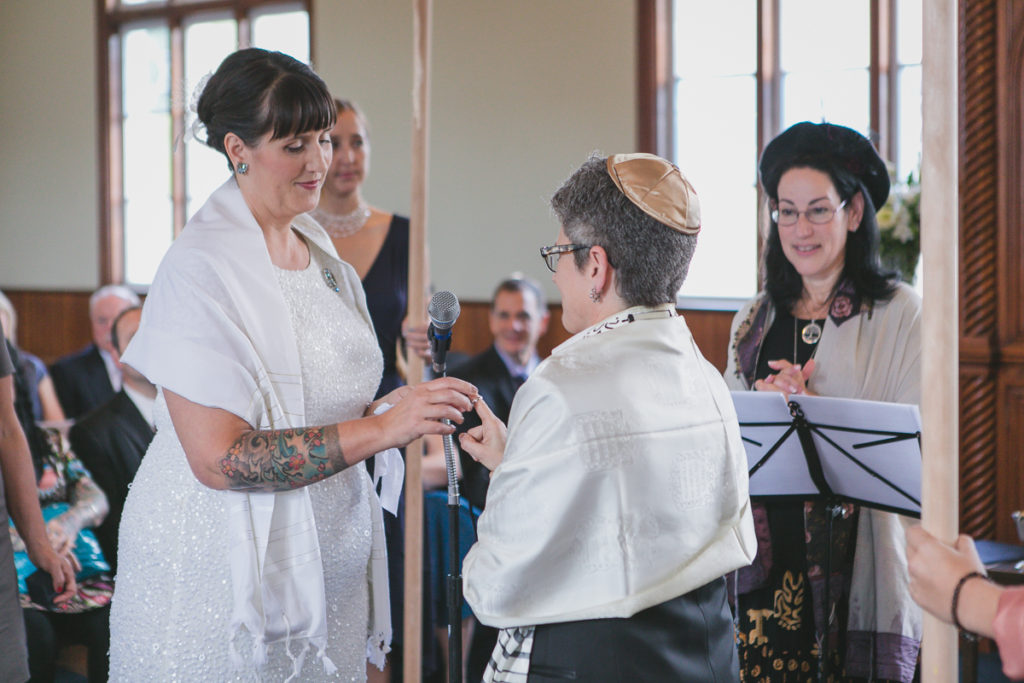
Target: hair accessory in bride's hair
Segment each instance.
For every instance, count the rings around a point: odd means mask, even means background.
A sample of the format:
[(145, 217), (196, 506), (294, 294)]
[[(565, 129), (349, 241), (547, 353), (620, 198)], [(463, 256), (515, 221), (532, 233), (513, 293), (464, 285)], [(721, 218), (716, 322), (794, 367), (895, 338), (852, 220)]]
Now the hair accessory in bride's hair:
[[(192, 93), (189, 103), (184, 112), (184, 127), (173, 142), (175, 151), (184, 139), (186, 143), (191, 138), (206, 145), (206, 128), (198, 116), (198, 102), (213, 74), (210, 70), (198, 82)], [(185, 91), (185, 84), (182, 84), (182, 91)]]

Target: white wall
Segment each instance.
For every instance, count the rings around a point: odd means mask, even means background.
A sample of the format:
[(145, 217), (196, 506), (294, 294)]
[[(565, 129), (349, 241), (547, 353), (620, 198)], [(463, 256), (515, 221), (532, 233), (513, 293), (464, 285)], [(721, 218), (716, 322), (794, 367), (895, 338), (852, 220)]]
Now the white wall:
[[(557, 300), (557, 293), (537, 251), (540, 246), (554, 242), (558, 227), (545, 202), (562, 181), (594, 148), (609, 152), (632, 151), (635, 143), (635, 3), (612, 0), (434, 0), (428, 231), (434, 284), (470, 300), (486, 300), (498, 278), (518, 269), (540, 280)], [(358, 101), (371, 119), (373, 166), (366, 190), (367, 199), (383, 207), (406, 212), (409, 206), (412, 69), (412, 1), (341, 2), (320, 0), (314, 4), (316, 67), (335, 94)]]
[(98, 231), (98, 166), (94, 2), (83, 0), (1, 0), (0, 5), (0, 141), (0, 286), (13, 288), (66, 289), (91, 289), (99, 282)]
[[(538, 278), (558, 298), (536, 249), (554, 241), (558, 226), (550, 216), (546, 199), (591, 150), (632, 151), (635, 139), (635, 3), (618, 0), (434, 0), (429, 227), (433, 282), (467, 300), (485, 300), (498, 279), (516, 269)], [(95, 3), (82, 0), (1, 0), (0, 41), (5, 57), (0, 85), (0, 133), (4, 141), (0, 177), (0, 287), (91, 289), (98, 284), (98, 203), (96, 122)], [(412, 2), (408, 0), (313, 0), (314, 62), (335, 94), (358, 101), (371, 120), (372, 168), (365, 194), (373, 204), (408, 214), (410, 193), (412, 58)]]

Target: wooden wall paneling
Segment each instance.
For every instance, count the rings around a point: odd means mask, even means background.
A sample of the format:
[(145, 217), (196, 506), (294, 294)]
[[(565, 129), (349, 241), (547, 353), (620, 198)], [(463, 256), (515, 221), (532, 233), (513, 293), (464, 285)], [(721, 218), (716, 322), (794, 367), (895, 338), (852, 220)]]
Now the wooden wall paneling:
[(959, 474), (960, 490), (959, 518), (961, 531), (980, 538), (994, 538), (996, 529), (996, 507), (998, 471), (996, 458), (997, 446), (996, 414), (997, 408), (995, 375), (990, 368), (982, 364), (967, 366), (961, 363), (959, 379), (961, 413), (960, 436), (961, 441)]
[(48, 364), (60, 357), (89, 343), (91, 339), (91, 330), (88, 315), (88, 300), (91, 292), (20, 290), (4, 290), (18, 314), (18, 346), (38, 356)]
[[(89, 292), (22, 290), (5, 290), (5, 294), (10, 298), (19, 316), (18, 335), (19, 346), (39, 356), (48, 363), (89, 343), (91, 339), (88, 311)], [(724, 371), (729, 329), (733, 315), (731, 311), (682, 311), (701, 351), (720, 371)], [(452, 350), (470, 355), (483, 351), (492, 341), (488, 321), (490, 302), (461, 302), (462, 311), (454, 329)], [(548, 356), (553, 348), (571, 336), (563, 327), (561, 321), (561, 305), (549, 305), (550, 315), (548, 330), (538, 343), (539, 354), (543, 357)]]
[(997, 287), (998, 203), (997, 129), (996, 12), (995, 0), (960, 0), (959, 70), (960, 110), (959, 169), (960, 230), (959, 271), (960, 311), (960, 524), (962, 531), (988, 539), (995, 534), (997, 510), (991, 503), (996, 499), (997, 461), (996, 372), (992, 370), (997, 354), (996, 346), (998, 311)]
[(995, 56), (998, 81), (998, 144), (1001, 152), (999, 160), (999, 206), (1001, 210), (999, 236), (999, 336), (1001, 344), (1005, 346), (1024, 345), (1024, 312), (1020, 303), (1024, 297), (1024, 276), (1021, 266), (1024, 261), (1024, 241), (1021, 197), (1024, 197), (1024, 105), (1021, 96), (1021, 84), (1024, 77), (1024, 3), (1013, 0), (1000, 0), (997, 4), (997, 34), (998, 44)]
[[(722, 373), (725, 369), (730, 326), (734, 313), (730, 311), (681, 310), (699, 348), (705, 357)], [(461, 313), (453, 333), (452, 350), (472, 355), (485, 349), (492, 341), (488, 324), (489, 302), (461, 302)], [(553, 348), (572, 336), (561, 326), (561, 305), (549, 305), (551, 315), (547, 332), (539, 341), (538, 350), (542, 358), (548, 356)]]
[(714, 365), (720, 373), (724, 373), (727, 359), (731, 323), (735, 313), (730, 311), (684, 310), (680, 311), (685, 317), (699, 349), (708, 361)]
[(995, 529), (995, 538), (1005, 542), (1018, 542), (1018, 537), (1010, 516), (1011, 511), (1024, 509), (1024, 422), (1024, 367), (1018, 365), (1001, 373), (998, 402), (999, 428), (997, 437), (998, 445), (998, 466)]

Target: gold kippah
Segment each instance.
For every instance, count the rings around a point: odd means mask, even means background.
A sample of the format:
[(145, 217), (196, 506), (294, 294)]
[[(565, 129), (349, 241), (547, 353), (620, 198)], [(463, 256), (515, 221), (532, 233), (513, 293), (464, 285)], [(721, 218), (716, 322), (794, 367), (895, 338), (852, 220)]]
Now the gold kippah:
[(648, 215), (665, 225), (681, 233), (693, 235), (698, 233), (701, 227), (699, 202), (695, 190), (674, 164), (658, 156), (644, 153), (610, 155), (607, 160), (608, 173), (617, 187), (623, 192), (628, 199)]

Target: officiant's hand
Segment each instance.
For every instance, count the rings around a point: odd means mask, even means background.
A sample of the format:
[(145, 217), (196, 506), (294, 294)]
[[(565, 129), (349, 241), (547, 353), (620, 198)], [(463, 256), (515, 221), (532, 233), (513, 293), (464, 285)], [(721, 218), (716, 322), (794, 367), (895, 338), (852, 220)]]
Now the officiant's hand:
[(507, 427), (501, 420), (496, 417), (481, 397), (475, 401), (475, 408), (482, 424), (460, 435), (460, 447), (474, 459), (492, 471), (502, 462), (507, 436)]
[(816, 367), (815, 360), (811, 359), (803, 365), (790, 363), (787, 359), (768, 361), (768, 366), (777, 372), (763, 380), (756, 381), (754, 387), (757, 391), (776, 391), (784, 394), (787, 399), (792, 394), (817, 395), (808, 389), (807, 384)]

